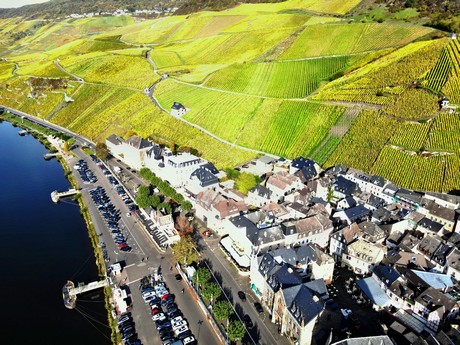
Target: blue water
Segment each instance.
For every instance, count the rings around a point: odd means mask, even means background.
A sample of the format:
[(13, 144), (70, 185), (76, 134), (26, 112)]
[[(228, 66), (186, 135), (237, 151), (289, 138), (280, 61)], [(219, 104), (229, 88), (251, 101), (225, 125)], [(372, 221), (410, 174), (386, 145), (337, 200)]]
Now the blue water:
[[(42, 155), (48, 151), (41, 143), (30, 135), (22, 137), (18, 135), (19, 129), (4, 121), (0, 125), (0, 234), (2, 241), (0, 252), (0, 344), (98, 344), (109, 344), (110, 330), (93, 320), (91, 325), (79, 311), (66, 309), (63, 304), (61, 288), (70, 277), (75, 281), (89, 282), (98, 279), (93, 251), (84, 221), (80, 214), (78, 206), (72, 202), (62, 202), (56, 205), (51, 201), (50, 194), (53, 190), (64, 190), (70, 187), (62, 168), (56, 160), (45, 161)], [(77, 304), (79, 310), (102, 323), (107, 324), (102, 291), (92, 295), (82, 296)]]

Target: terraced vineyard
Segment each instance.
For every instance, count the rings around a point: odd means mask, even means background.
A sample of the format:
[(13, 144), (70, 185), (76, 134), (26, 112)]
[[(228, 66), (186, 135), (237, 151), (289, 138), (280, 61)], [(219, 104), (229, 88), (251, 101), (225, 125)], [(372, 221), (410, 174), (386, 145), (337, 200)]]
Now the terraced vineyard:
[(306, 26), (304, 30), (290, 47), (278, 58), (282, 60), (291, 59), (301, 59), (306, 57), (319, 56), (325, 56), (339, 54), (350, 54), (382, 49), (404, 45), (412, 41), (416, 38), (429, 33), (432, 29), (406, 25), (382, 24), (334, 24), (322, 24)]
[(61, 61), (61, 65), (65, 67), (70, 72), (86, 80), (86, 81), (126, 87), (130, 87), (142, 90), (150, 85), (159, 79), (158, 75), (153, 73), (152, 68), (145, 58), (140, 57), (116, 54), (107, 55), (99, 52), (94, 55), (90, 54), (64, 60)]
[(306, 96), (317, 89), (322, 81), (330, 78), (338, 72), (343, 70), (347, 67), (348, 57), (342, 56), (343, 57), (323, 58), (285, 63), (281, 62), (250, 64), (236, 64), (220, 70), (215, 73), (206, 81), (205, 86), (231, 91), (278, 98), (302, 98)]
[[(242, 164), (256, 155), (235, 145), (291, 158), (301, 155), (313, 158), (325, 167), (339, 163), (379, 174), (404, 187), (437, 190), (460, 189), (460, 113), (439, 112), (439, 100), (445, 95), (454, 103), (460, 103), (460, 46), (458, 41), (445, 38), (433, 40), (426, 38), (434, 29), (402, 23), (351, 23), (342, 16), (358, 4), (360, 0), (344, 1), (290, 0), (271, 4), (243, 4), (223, 12), (206, 12), (139, 21), (129, 17), (103, 17), (56, 21), (28, 21), (0, 19), (0, 57), (7, 59), (0, 62), (0, 103), (43, 117), (99, 141), (114, 133), (122, 136), (129, 132), (194, 148), (220, 168)], [(179, 102), (189, 109), (181, 120), (167, 114), (174, 102)], [(156, 82), (154, 96), (166, 111), (158, 109), (142, 90)], [(56, 60), (68, 71), (84, 79), (78, 81), (55, 67)], [(146, 58), (147, 50), (154, 62), (156, 73)], [(73, 99), (70, 103), (64, 102), (64, 94)], [(209, 131), (214, 137), (193, 126)], [(13, 75), (15, 62), (19, 67)]]

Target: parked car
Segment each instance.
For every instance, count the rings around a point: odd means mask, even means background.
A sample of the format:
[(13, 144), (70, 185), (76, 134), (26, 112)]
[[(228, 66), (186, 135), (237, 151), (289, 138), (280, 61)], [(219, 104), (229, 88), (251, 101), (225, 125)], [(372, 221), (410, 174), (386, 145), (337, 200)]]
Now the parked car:
[(246, 296), (244, 292), (242, 291), (238, 291), (238, 295), (239, 297), (243, 302), (246, 301)]
[(255, 302), (254, 305), (255, 308), (258, 313), (262, 313), (264, 311), (262, 306), (259, 302)]
[(253, 328), (253, 324), (252, 321), (248, 315), (247, 314), (243, 316), (243, 321), (247, 329), (251, 329)]

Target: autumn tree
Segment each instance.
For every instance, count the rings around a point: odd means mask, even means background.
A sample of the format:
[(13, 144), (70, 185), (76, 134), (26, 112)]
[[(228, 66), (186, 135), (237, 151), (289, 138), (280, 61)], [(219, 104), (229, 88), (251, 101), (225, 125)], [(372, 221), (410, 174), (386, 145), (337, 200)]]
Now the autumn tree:
[(198, 253), (196, 249), (196, 245), (191, 236), (183, 236), (177, 243), (172, 246), (174, 260), (179, 263), (189, 265), (193, 262), (198, 261), (199, 257)]
[(181, 237), (191, 235), (193, 232), (193, 228), (189, 221), (184, 217), (180, 216), (176, 218), (176, 220), (175, 227)]
[(103, 161), (105, 161), (108, 157), (110, 153), (105, 143), (98, 142), (96, 145), (96, 156)]

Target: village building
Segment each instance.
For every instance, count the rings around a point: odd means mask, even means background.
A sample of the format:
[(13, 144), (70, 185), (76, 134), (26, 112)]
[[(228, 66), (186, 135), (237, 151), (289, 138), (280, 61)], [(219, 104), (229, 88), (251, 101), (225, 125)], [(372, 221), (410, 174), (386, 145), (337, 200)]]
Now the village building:
[(355, 241), (363, 234), (361, 229), (356, 223), (352, 223), (352, 224), (345, 227), (331, 234), (330, 238), (329, 251), (330, 255), (334, 258), (335, 262), (341, 261), (343, 253), (345, 253), (348, 245)]
[(188, 110), (188, 109), (184, 107), (181, 103), (177, 102), (174, 102), (172, 107), (171, 108), (171, 115), (177, 117), (183, 116)]
[(349, 245), (346, 252), (342, 254), (342, 264), (347, 266), (357, 274), (363, 275), (368, 274), (372, 272), (375, 265), (381, 262), (384, 257), (386, 253), (386, 248), (380, 245), (373, 244), (368, 242), (361, 239), (358, 240)]
[(153, 144), (150, 142), (138, 136), (134, 135), (129, 138), (130, 139), (124, 140), (116, 135), (112, 135), (106, 139), (106, 144), (108, 149), (115, 158), (120, 160), (127, 165), (139, 171), (146, 164), (147, 152), (152, 148)]

